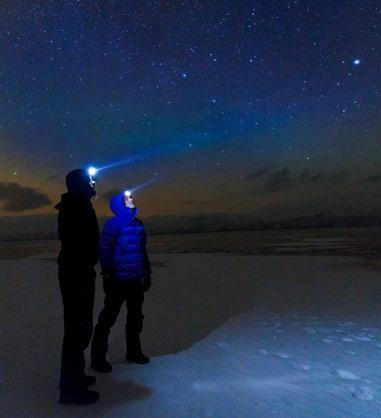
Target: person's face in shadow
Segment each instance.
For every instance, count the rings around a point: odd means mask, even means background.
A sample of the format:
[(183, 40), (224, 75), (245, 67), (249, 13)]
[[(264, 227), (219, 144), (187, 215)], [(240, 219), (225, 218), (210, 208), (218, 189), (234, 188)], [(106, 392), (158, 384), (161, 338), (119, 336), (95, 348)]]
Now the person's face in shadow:
[(67, 188), (69, 192), (82, 197), (90, 199), (96, 195), (95, 182), (89, 174), (85, 170), (81, 169), (76, 169), (78, 170), (74, 170), (67, 175), (67, 181), (66, 179)]

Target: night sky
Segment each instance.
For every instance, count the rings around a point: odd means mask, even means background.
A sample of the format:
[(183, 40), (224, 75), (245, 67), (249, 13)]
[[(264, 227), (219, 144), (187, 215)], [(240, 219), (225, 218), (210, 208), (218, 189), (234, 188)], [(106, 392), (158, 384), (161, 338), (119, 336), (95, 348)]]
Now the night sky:
[(101, 171), (97, 177), (98, 196), (95, 206), (99, 214), (107, 214), (106, 197), (117, 191), (153, 180), (158, 180), (136, 193), (136, 201), (145, 216), (159, 214), (252, 213), (262, 217), (283, 217), (320, 214), (373, 214), (381, 209), (379, 192), (381, 183), (381, 53), (381, 6), (379, 1), (270, 1), (65, 1), (3, 0), (0, 14), (0, 215), (17, 215), (53, 212), (53, 205), (64, 190), (64, 176), (71, 169), (93, 165), (100, 167), (124, 160), (129, 162)]

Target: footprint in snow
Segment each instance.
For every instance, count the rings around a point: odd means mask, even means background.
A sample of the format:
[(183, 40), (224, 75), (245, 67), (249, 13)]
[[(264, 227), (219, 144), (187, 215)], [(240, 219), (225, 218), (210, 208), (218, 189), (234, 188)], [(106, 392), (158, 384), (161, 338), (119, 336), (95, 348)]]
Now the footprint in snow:
[(337, 325), (339, 325), (341, 327), (352, 327), (356, 324), (355, 323), (348, 321), (344, 322), (338, 322)]
[(290, 355), (286, 353), (275, 353), (275, 356), (280, 357), (278, 358), (286, 359), (290, 358)]
[(316, 327), (317, 331), (324, 333), (329, 333), (332, 331), (328, 328), (324, 327), (317, 327), (317, 329)]
[(228, 344), (224, 342), (217, 342), (216, 345), (220, 348), (224, 348), (228, 347)]
[(349, 371), (348, 371), (341, 369), (335, 369), (335, 371), (340, 378), (344, 380), (359, 380), (359, 377), (355, 374)]
[(311, 370), (311, 366), (304, 364), (292, 363), (293, 367), (299, 370), (307, 371)]
[(358, 386), (360, 387), (353, 388), (351, 391), (352, 395), (357, 398), (361, 400), (370, 401), (368, 400), (373, 400), (374, 394), (374, 392), (370, 387), (366, 386)]
[(371, 340), (371, 338), (364, 336), (355, 336), (354, 338), (359, 341), (366, 342), (372, 341)]
[(355, 339), (354, 339), (350, 337), (342, 337), (341, 340), (347, 342), (355, 342)]
[(303, 327), (302, 329), (308, 333), (311, 334), (315, 334), (317, 332), (314, 328), (308, 327)]

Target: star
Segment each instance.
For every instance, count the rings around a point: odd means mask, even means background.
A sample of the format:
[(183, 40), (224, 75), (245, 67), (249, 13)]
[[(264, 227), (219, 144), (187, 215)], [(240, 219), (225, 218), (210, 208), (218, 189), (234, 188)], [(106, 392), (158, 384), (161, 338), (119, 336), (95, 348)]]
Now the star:
[(354, 59), (353, 62), (353, 64), (357, 66), (361, 64), (361, 60), (357, 58), (358, 59)]

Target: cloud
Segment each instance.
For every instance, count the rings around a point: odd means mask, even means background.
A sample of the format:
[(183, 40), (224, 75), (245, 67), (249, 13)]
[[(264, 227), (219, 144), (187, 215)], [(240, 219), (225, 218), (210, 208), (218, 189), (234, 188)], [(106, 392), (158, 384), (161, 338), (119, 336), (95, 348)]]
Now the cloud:
[(340, 171), (342, 172), (332, 173), (329, 177), (329, 179), (332, 180), (341, 180), (349, 176), (348, 175), (345, 171), (344, 171)]
[(192, 200), (187, 200), (182, 203), (185, 205), (193, 205), (197, 203), (198, 201), (194, 199), (190, 199)]
[(189, 206), (207, 206), (216, 203), (216, 201), (204, 200), (199, 200), (194, 199), (190, 200), (187, 200), (183, 202), (184, 205)]
[(310, 169), (306, 168), (301, 172), (299, 176), (299, 180), (303, 181), (308, 181), (310, 180), (312, 175)]
[(316, 174), (315, 173), (312, 177), (311, 175), (311, 179), (310, 179), (312, 183), (317, 183), (323, 180), (324, 180), (325, 176), (325, 173), (321, 172)]
[(3, 204), (1, 209), (12, 212), (21, 212), (26, 210), (37, 209), (52, 203), (49, 196), (35, 188), (22, 186), (15, 182), (8, 183), (0, 182), (0, 200)]
[(326, 181), (337, 181), (342, 180), (348, 177), (348, 175), (345, 171), (335, 172), (337, 173), (320, 172), (314, 173), (308, 168), (307, 168), (302, 171), (298, 177), (298, 180), (302, 183), (317, 183), (325, 180)]
[(325, 179), (326, 174), (323, 172), (314, 173), (308, 168), (306, 168), (306, 169), (302, 171), (298, 177), (298, 180), (302, 183), (306, 184), (305, 183), (309, 184), (313, 183), (317, 183)]
[(51, 183), (49, 182), (54, 182), (58, 180), (60, 176), (57, 172), (56, 174), (54, 174), (50, 176), (47, 177), (46, 182)]
[(303, 183), (313, 183), (319, 181), (323, 179), (324, 173), (322, 172), (317, 173), (313, 173), (309, 168), (305, 168), (300, 174), (298, 178), (298, 180), (302, 182)]
[(248, 174), (245, 178), (248, 181), (253, 181), (261, 177), (263, 177), (263, 175), (267, 173), (271, 170), (272, 166), (273, 165), (270, 165), (263, 167), (253, 172)]
[(381, 180), (381, 174), (373, 174), (375, 175), (371, 175), (363, 179), (364, 181), (369, 182), (377, 182)]
[[(328, 189), (330, 187), (337, 187), (337, 183), (350, 180), (350, 176), (346, 170), (336, 171), (338, 172), (322, 171), (316, 171), (308, 167), (298, 171), (287, 166), (276, 168), (272, 164), (261, 168), (247, 175), (245, 180), (260, 183), (260, 186), (251, 191), (255, 193), (282, 192), (289, 189), (308, 188), (314, 186), (323, 186)], [(370, 181), (377, 181), (381, 180), (381, 175), (373, 175), (363, 180)], [(246, 192), (240, 192), (236, 194), (242, 196)]]
[(279, 191), (286, 189), (290, 186), (293, 181), (290, 170), (287, 166), (283, 168), (278, 170), (269, 177), (266, 182), (264, 186), (264, 191), (272, 192)]
[(215, 201), (205, 200), (201, 201), (199, 203), (200, 206), (206, 206), (211, 205), (215, 203)]

